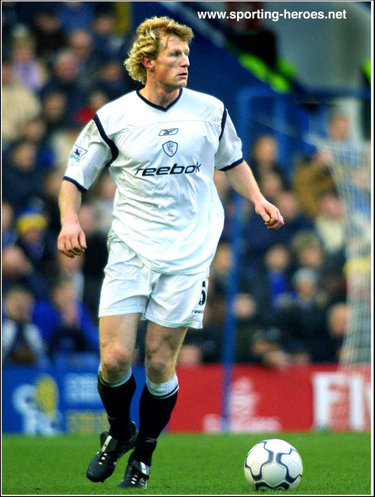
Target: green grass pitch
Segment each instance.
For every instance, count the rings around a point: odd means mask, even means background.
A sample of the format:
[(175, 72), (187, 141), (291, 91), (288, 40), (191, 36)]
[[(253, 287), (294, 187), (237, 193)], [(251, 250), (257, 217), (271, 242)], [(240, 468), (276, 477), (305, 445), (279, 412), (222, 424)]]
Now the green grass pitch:
[[(98, 436), (68, 435), (49, 437), (33, 437), (14, 435), (4, 435), (2, 443), (2, 495), (114, 495), (119, 494), (170, 495), (254, 495), (243, 476), (243, 462), (248, 450), (256, 443), (266, 438), (281, 438), (288, 441), (297, 448), (303, 460), (304, 470), (300, 485), (293, 491), (287, 491), (288, 494), (307, 495), (371, 495), (371, 436), (367, 433), (305, 432), (307, 433), (227, 434), (162, 434), (154, 458), (148, 490), (126, 491), (117, 488), (126, 465), (127, 455), (119, 462), (113, 475), (103, 483), (93, 483), (87, 480), (85, 474), (89, 460), (98, 449)], [(284, 491), (264, 491), (260, 494), (280, 494)]]

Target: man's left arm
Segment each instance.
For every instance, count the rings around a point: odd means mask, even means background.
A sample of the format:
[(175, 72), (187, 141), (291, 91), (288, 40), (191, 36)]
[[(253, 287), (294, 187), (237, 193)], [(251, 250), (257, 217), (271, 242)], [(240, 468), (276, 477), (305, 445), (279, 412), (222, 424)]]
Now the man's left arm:
[(232, 187), (243, 197), (254, 205), (255, 211), (264, 221), (267, 229), (274, 230), (281, 228), (284, 224), (284, 220), (278, 208), (266, 200), (262, 194), (250, 167), (244, 159), (240, 164), (225, 171), (225, 173)]

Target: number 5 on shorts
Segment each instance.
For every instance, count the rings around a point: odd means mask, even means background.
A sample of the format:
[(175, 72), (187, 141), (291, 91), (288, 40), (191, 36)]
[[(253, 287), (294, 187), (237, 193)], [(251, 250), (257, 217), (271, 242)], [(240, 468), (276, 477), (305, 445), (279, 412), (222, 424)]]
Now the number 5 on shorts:
[(200, 298), (199, 303), (200, 306), (202, 306), (206, 303), (207, 297), (207, 292), (206, 281), (205, 279), (202, 283), (202, 289)]

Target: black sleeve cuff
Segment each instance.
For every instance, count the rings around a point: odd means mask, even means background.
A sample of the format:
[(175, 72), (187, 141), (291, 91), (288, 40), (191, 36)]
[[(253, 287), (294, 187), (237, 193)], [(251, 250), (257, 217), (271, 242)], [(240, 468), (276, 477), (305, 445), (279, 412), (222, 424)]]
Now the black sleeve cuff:
[(63, 180), (68, 181), (74, 184), (77, 188), (77, 189), (83, 193), (89, 191), (81, 185), (76, 181), (73, 179), (66, 176), (65, 177), (64, 175)]
[(242, 163), (244, 159), (242, 158), (238, 160), (229, 165), (224, 167), (219, 170), (223, 171), (226, 171), (235, 167), (241, 163)]

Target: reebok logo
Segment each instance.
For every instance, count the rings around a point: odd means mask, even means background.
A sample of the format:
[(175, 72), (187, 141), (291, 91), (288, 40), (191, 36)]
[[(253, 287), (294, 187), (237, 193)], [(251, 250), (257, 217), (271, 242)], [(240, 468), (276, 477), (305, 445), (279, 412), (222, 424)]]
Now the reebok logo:
[(194, 164), (186, 166), (180, 166), (176, 163), (171, 167), (164, 166), (157, 168), (138, 168), (135, 173), (135, 176), (146, 176), (165, 175), (169, 175), (190, 174), (195, 173), (200, 171), (201, 164)]
[(161, 130), (160, 129), (159, 136), (165, 136), (174, 135), (178, 133), (179, 129), (180, 128), (173, 128), (169, 129), (165, 129)]

